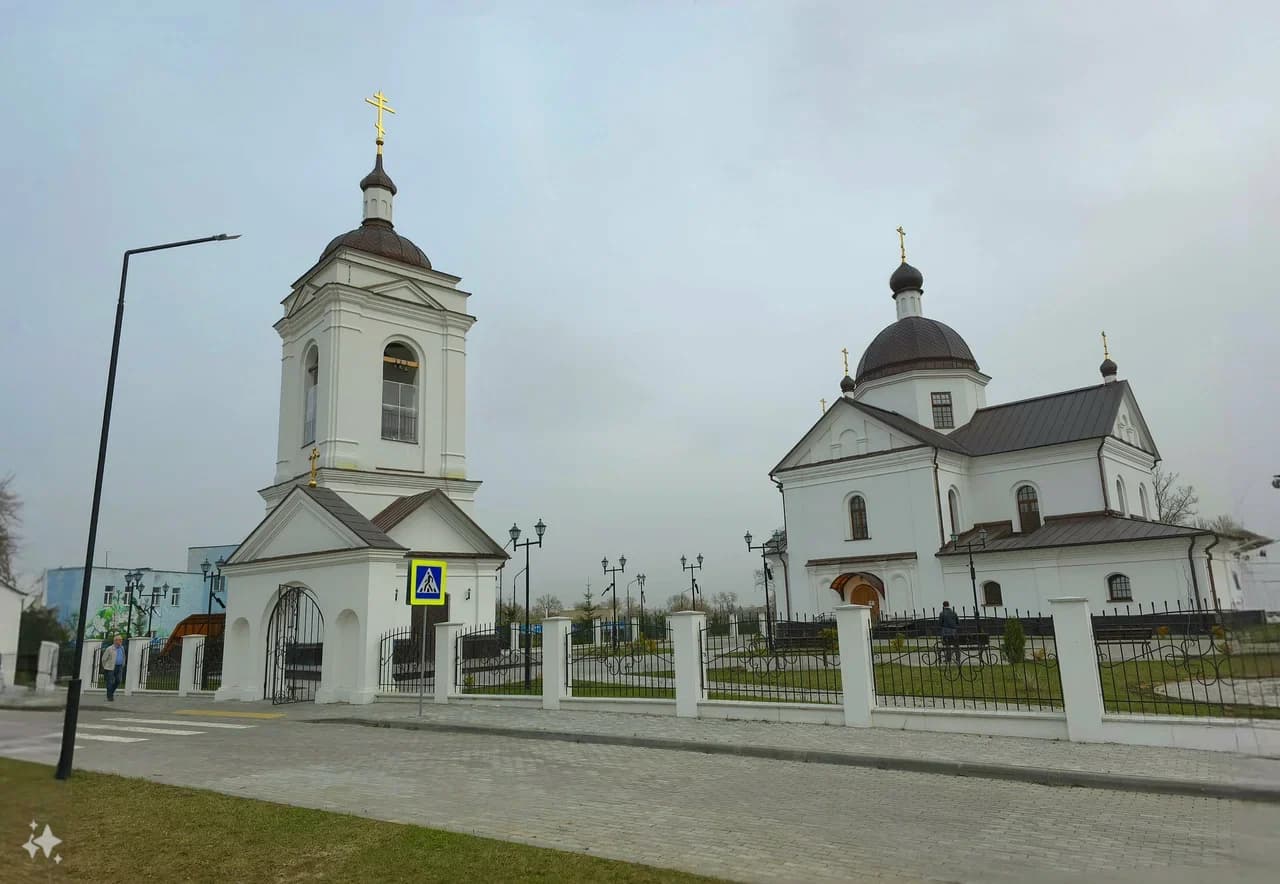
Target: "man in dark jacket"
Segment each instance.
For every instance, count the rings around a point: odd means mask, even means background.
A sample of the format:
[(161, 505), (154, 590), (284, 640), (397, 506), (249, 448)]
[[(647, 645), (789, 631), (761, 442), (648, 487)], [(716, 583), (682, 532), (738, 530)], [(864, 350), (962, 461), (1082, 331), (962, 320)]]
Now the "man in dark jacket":
[(958, 665), (961, 661), (958, 634), (960, 624), (959, 617), (948, 601), (944, 600), (942, 610), (939, 616), (939, 624), (943, 647), (943, 662), (950, 662), (953, 658)]

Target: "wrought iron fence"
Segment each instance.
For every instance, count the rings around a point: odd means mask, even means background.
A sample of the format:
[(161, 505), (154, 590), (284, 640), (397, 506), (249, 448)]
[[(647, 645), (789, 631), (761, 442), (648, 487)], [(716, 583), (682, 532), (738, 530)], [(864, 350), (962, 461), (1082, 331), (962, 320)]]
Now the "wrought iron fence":
[(615, 643), (609, 638), (594, 644), (575, 633), (583, 632), (589, 639), (593, 628), (590, 623), (572, 625), (567, 651), (564, 678), (574, 697), (674, 698), (674, 661), (670, 628), (664, 623), (661, 637), (643, 638), (637, 636), (634, 640)]
[(1220, 611), (1200, 606), (1128, 605), (1097, 613), (1091, 618), (1105, 710), (1133, 715), (1176, 715), (1266, 719), (1280, 719), (1280, 700), (1274, 687), (1280, 676), (1280, 625), (1268, 624), (1254, 612)]
[(461, 693), (541, 695), (542, 689), (542, 650), (540, 636), (521, 635), (521, 648), (505, 648), (501, 633), (492, 625), (482, 625), (460, 633), (456, 640), (456, 688)]
[(57, 660), (56, 678), (59, 683), (64, 683), (72, 679), (76, 648), (74, 640), (60, 645)]
[(15, 666), (14, 681), (15, 685), (34, 687), (37, 678), (39, 662), (39, 652), (32, 653), (16, 653), (15, 658)]
[(743, 631), (744, 624), (760, 622), (755, 618), (736, 622), (737, 627), (719, 636), (706, 627), (700, 630), (703, 687), (709, 699), (785, 702), (841, 703), (840, 659), (835, 620), (823, 617), (771, 623), (764, 634), (750, 634)]
[(221, 687), (223, 666), (224, 644), (224, 635), (220, 633), (216, 635), (208, 636), (197, 651), (194, 675), (196, 689), (206, 691), (216, 691)]
[(434, 630), (428, 630), (425, 641), (421, 631), (415, 631), (410, 626), (387, 631), (381, 636), (380, 649), (379, 691), (387, 693), (426, 694), (433, 693), (435, 680), (435, 641)]
[(163, 652), (165, 641), (161, 639), (154, 639), (142, 648), (139, 666), (139, 690), (177, 690), (180, 676), (180, 644), (174, 643), (174, 650), (167, 654)]
[(92, 661), (89, 686), (105, 690), (106, 684), (106, 675), (102, 667), (102, 655), (110, 646), (105, 646), (95, 641), (86, 649), (91, 653)]
[(989, 608), (976, 618), (971, 610), (956, 609), (960, 624), (952, 630), (943, 627), (939, 609), (884, 615), (870, 632), (870, 642), (877, 704), (883, 706), (982, 709), (1054, 710), (1064, 707), (1052, 618), (1017, 610)]

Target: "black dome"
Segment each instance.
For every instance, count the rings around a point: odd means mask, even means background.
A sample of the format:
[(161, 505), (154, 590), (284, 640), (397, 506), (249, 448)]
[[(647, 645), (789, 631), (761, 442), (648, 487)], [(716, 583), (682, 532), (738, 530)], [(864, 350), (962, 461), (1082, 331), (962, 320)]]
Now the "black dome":
[(390, 191), (393, 196), (397, 193), (397, 188), (383, 168), (382, 155), (377, 153), (374, 169), (360, 181), (360, 189), (363, 191), (372, 186), (382, 187)]
[(852, 392), (856, 386), (854, 379), (847, 375), (842, 378), (840, 385), (841, 393), (847, 393)]
[(1116, 363), (1108, 357), (1100, 364), (1100, 372), (1104, 378), (1110, 376), (1116, 375), (1118, 368)]
[(923, 277), (921, 272), (904, 260), (891, 276), (889, 282), (892, 291), (895, 295), (903, 290), (923, 290)]
[(882, 330), (869, 345), (858, 364), (856, 378), (856, 384), (917, 369), (967, 369), (978, 370), (978, 365), (967, 344), (955, 330), (938, 321), (919, 316), (908, 316), (899, 320)]
[(378, 219), (366, 219), (360, 227), (332, 239), (322, 253), (320, 261), (339, 247), (346, 247), (431, 270), (431, 263), (423, 251), (407, 238), (396, 233), (389, 221)]

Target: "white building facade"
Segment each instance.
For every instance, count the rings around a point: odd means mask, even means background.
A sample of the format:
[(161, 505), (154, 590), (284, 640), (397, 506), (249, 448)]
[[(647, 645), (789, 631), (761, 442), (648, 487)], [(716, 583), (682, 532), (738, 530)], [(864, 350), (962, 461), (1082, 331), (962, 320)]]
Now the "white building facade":
[[(889, 280), (899, 317), (872, 340), (852, 377), (841, 380), (841, 396), (770, 473), (781, 489), (786, 527), (788, 599), (779, 591), (779, 615), (815, 615), (853, 601), (891, 613), (936, 609), (946, 600), (957, 606), (1047, 611), (1049, 598), (1079, 595), (1094, 607), (1163, 604), (1204, 607), (1240, 607), (1243, 599), (1226, 566), (1231, 543), (1207, 530), (1156, 522), (1153, 471), (1160, 455), (1133, 392), (1108, 356), (1102, 364), (1102, 384), (990, 407), (984, 392), (988, 380), (964, 340), (950, 327), (922, 316), (923, 276), (904, 261)], [(970, 552), (977, 577), (970, 580)]]
[[(390, 630), (414, 626), (416, 635), (445, 618), (473, 625), (493, 619), (497, 572), (508, 556), (468, 515), (480, 483), (467, 477), (465, 436), (466, 336), (476, 319), (467, 312), (468, 293), (458, 288), (460, 278), (434, 269), (424, 252), (392, 227), (392, 202), (397, 189), (384, 169), (380, 141), (374, 168), (361, 182), (364, 218), (360, 227), (332, 239), (315, 265), (294, 282), (275, 327), (282, 340), (279, 431), (273, 484), (260, 491), (269, 513), (230, 556), (224, 569), (229, 585), (222, 686), (217, 699), (371, 702), (379, 687), (380, 637)], [(406, 574), (413, 557), (447, 562), (446, 607), (429, 609), (406, 606)]]

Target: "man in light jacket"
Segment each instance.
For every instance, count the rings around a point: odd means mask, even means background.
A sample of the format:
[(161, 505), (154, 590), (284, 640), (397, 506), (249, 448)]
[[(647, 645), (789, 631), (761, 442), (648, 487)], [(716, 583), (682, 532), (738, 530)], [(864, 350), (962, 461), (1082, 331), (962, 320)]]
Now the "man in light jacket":
[(125, 650), (122, 643), (123, 639), (122, 635), (117, 634), (112, 645), (103, 650), (101, 656), (101, 667), (105, 674), (107, 701), (113, 701), (116, 689), (123, 679), (125, 663)]

